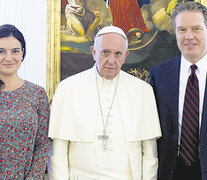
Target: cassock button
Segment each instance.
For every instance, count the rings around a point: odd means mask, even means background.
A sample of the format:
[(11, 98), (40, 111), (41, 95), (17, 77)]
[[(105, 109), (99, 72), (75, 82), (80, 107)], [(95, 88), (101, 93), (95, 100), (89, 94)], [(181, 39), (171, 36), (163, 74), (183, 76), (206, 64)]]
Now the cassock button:
[(110, 142), (108, 145), (108, 151), (114, 151), (114, 149), (112, 145), (111, 144)]
[[(108, 126), (113, 126), (114, 124), (115, 123), (111, 120), (110, 119), (109, 117)], [(113, 127), (108, 127), (111, 128)]]
[(109, 134), (113, 134), (114, 132), (113, 127), (111, 126), (108, 127), (108, 132)]

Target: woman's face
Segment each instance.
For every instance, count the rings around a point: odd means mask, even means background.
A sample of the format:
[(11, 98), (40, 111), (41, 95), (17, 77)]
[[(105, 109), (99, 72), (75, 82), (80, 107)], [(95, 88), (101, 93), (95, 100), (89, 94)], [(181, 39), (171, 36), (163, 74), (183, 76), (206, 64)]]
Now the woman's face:
[(7, 37), (0, 38), (0, 76), (7, 76), (16, 75), (17, 73), (17, 71), (21, 65), (23, 53), (21, 44), (15, 37), (11, 36)]

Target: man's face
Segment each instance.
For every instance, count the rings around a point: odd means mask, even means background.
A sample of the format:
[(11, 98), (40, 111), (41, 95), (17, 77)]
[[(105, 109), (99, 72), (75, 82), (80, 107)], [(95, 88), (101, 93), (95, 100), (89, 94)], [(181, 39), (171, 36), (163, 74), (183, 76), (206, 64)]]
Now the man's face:
[(193, 63), (195, 63), (201, 59), (207, 52), (207, 28), (204, 21), (204, 17), (202, 13), (201, 12), (191, 11), (185, 11), (180, 13), (176, 16), (175, 23), (176, 25), (175, 30), (177, 42), (177, 44), (181, 52), (185, 58), (189, 61)]
[(126, 39), (119, 34), (115, 33), (107, 33), (109, 34), (104, 34), (97, 37), (96, 42), (96, 47), (94, 46), (91, 47), (92, 55), (93, 53), (93, 58), (96, 62), (98, 71), (101, 76), (109, 80), (115, 78), (118, 74), (129, 52), (126, 48)]

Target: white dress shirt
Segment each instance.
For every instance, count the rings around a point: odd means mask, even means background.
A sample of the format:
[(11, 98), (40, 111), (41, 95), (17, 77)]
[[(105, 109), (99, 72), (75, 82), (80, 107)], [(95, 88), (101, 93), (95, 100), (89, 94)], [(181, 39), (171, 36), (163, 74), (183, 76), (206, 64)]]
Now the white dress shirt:
[[(180, 144), (181, 129), (182, 123), (182, 119), (184, 102), (185, 94), (187, 83), (188, 78), (191, 73), (190, 65), (191, 67), (192, 63), (187, 60), (182, 56), (181, 59), (180, 73), (179, 86), (179, 139), (178, 144)], [(206, 84), (207, 66), (207, 55), (206, 55), (196, 63), (197, 68), (195, 72), (198, 78), (199, 84), (199, 128), (201, 125), (202, 115), (204, 96), (205, 88)]]

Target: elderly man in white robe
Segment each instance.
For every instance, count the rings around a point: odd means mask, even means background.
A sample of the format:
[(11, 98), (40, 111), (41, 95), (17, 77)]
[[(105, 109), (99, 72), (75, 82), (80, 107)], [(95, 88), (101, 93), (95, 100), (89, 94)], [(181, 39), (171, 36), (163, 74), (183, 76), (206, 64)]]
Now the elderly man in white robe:
[(49, 180), (132, 180), (156, 180), (158, 164), (156, 139), (161, 136), (160, 126), (153, 91), (151, 87), (148, 83), (133, 76), (121, 70), (123, 64), (129, 53), (128, 49), (128, 43), (126, 35), (120, 28), (113, 26), (107, 26), (100, 30), (94, 38), (94, 45), (91, 49), (95, 65), (90, 69), (67, 78), (59, 83), (53, 98), (49, 128), (49, 135), (53, 140), (51, 150), (49, 157), (48, 172)]

